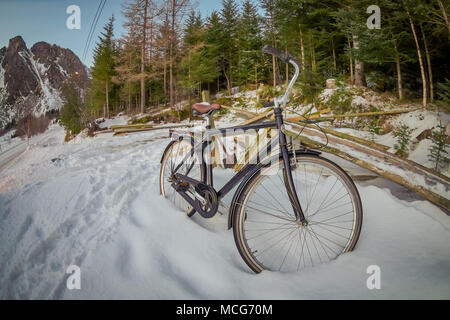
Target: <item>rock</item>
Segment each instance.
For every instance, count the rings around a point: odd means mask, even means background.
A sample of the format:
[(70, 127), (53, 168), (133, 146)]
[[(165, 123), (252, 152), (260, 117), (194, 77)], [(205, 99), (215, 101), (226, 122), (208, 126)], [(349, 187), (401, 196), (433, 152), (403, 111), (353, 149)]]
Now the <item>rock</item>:
[(327, 89), (336, 89), (336, 80), (334, 79), (329, 79), (326, 81), (326, 85)]
[(432, 129), (427, 129), (425, 130), (416, 137), (417, 141), (419, 142), (424, 140), (432, 136)]

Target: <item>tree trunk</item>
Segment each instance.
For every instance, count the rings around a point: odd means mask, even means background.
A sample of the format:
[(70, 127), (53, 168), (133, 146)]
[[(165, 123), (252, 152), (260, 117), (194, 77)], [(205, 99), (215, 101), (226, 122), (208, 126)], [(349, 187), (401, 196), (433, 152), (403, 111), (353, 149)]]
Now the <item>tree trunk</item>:
[[(258, 70), (256, 62), (254, 68), (255, 66), (255, 90), (258, 90)], [(258, 95), (257, 97), (259, 97)]]
[(169, 63), (169, 102), (170, 108), (174, 109), (175, 105), (174, 88), (174, 76), (173, 72), (174, 62), (174, 44), (175, 34), (176, 4), (176, 0), (172, 0), (172, 13), (170, 42)]
[(333, 63), (333, 67), (334, 73), (337, 73), (337, 69), (336, 54), (334, 39), (332, 37), (331, 42), (332, 47)]
[(273, 76), (273, 86), (275, 87), (277, 86), (277, 82), (276, 75), (277, 75), (276, 58), (275, 56), (272, 56), (272, 60)]
[(315, 72), (316, 70), (316, 63), (315, 52), (315, 48), (313, 36), (314, 35), (310, 34), (310, 41), (311, 65), (312, 71)]
[(146, 38), (147, 18), (148, 0), (145, 0), (144, 17), (144, 21), (142, 33), (141, 57), (141, 113), (145, 113), (145, 66)]
[(349, 50), (349, 55), (350, 73), (350, 83), (352, 87), (354, 84), (353, 67), (353, 60), (351, 48), (351, 43), (349, 38), (348, 41), (348, 47), (350, 51)]
[[(359, 59), (355, 58), (355, 86), (358, 87), (366, 87), (367, 83), (366, 83), (364, 67), (364, 62), (360, 61)], [(360, 48), (359, 45), (359, 38), (357, 35), (353, 35), (353, 46), (356, 52), (358, 52)]]
[[(288, 85), (289, 81), (289, 65), (290, 64), (286, 63), (285, 70), (285, 77), (286, 85)], [(285, 50), (286, 54), (288, 53), (287, 46)]]
[(167, 52), (166, 51), (164, 58), (164, 68), (163, 72), (164, 72), (163, 78), (164, 76), (163, 83), (164, 88), (163, 89), (164, 93), (164, 97), (167, 98), (167, 61), (166, 56)]
[(105, 93), (106, 97), (106, 118), (109, 118), (109, 84), (107, 80), (106, 83)]
[(426, 78), (422, 55), (421, 51), (417, 34), (415, 28), (415, 26), (408, 8), (405, 3), (404, 0), (402, 0), (403, 5), (408, 17), (409, 23), (412, 31), (416, 46), (421, 73), (423, 85), (423, 103), (422, 101), (423, 108), (426, 108), (427, 104), (427, 95), (428, 97), (427, 90), (427, 80)]
[(226, 71), (224, 71), (224, 75), (226, 79), (227, 83), (227, 90), (229, 95), (231, 96), (231, 80), (229, 76), (228, 76)]
[(127, 114), (130, 114), (131, 112), (131, 90), (130, 85), (131, 87), (130, 81), (128, 81), (128, 107)]
[(300, 40), (301, 58), (301, 70), (304, 71), (305, 69), (305, 51), (303, 39), (303, 35), (302, 30), (300, 25)]
[(433, 76), (431, 63), (431, 59), (425, 34), (423, 27), (421, 22), (420, 27), (424, 44), (425, 51), (427, 63), (428, 70), (428, 74), (429, 78), (428, 79), (430, 91), (430, 95), (429, 95), (431, 104), (432, 103), (434, 103), (434, 95)]
[(396, 66), (397, 74), (398, 90), (399, 100), (403, 100), (404, 96), (403, 96), (402, 77), (400, 61), (400, 59), (397, 44), (396, 40), (394, 40), (394, 46), (395, 54)]
[(229, 94), (231, 95), (233, 83), (232, 74), (232, 60), (231, 56), (232, 54), (230, 51), (229, 53), (228, 59), (229, 63), (229, 74), (227, 78), (228, 88)]
[(445, 23), (448, 29), (449, 35), (450, 37), (450, 24), (449, 20), (448, 15), (442, 1), (441, 0), (437, 0), (440, 8), (442, 12)]

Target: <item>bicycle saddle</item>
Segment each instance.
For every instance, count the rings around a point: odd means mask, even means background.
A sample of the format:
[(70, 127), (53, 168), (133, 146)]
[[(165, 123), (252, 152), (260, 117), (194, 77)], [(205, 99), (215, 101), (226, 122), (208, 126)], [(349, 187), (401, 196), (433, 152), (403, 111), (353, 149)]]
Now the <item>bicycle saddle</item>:
[(212, 105), (208, 103), (196, 103), (198, 104), (194, 104), (192, 108), (193, 112), (198, 114), (199, 115), (206, 115), (204, 114), (210, 115), (214, 112), (220, 110), (221, 108), (222, 107), (218, 104), (212, 104)]

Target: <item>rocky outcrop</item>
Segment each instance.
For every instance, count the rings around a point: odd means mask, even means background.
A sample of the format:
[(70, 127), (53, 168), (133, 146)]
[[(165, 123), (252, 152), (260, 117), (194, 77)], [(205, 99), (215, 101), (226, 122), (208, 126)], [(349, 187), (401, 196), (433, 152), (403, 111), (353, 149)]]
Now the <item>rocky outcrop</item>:
[(43, 42), (39, 42), (28, 49), (22, 37), (18, 36), (9, 40), (8, 47), (0, 48), (0, 130), (11, 124), (21, 114), (33, 114), (37, 116), (50, 111), (59, 110), (62, 106), (62, 101), (60, 91), (62, 85), (66, 79), (73, 75), (80, 77), (83, 81), (87, 81), (88, 77), (87, 70), (80, 60), (71, 50)]

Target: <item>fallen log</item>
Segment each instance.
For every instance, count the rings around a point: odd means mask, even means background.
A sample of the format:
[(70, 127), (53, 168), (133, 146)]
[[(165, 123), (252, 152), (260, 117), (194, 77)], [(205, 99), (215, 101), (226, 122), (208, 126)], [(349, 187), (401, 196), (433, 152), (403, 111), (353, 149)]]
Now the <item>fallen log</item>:
[(142, 128), (134, 128), (114, 130), (115, 133), (114, 136), (125, 135), (129, 133), (136, 133), (141, 132), (154, 131), (167, 129), (186, 128), (190, 128), (195, 126), (193, 125), (188, 125), (184, 124), (186, 125), (179, 125), (162, 127)]
[(128, 128), (132, 129), (141, 128), (153, 128), (153, 125), (143, 124), (137, 124), (133, 125), (119, 125), (111, 126), (110, 129), (113, 130), (128, 129)]
[(422, 108), (416, 108), (412, 109), (406, 109), (394, 110), (375, 112), (355, 113), (345, 114), (326, 116), (319, 117), (322, 119), (332, 119), (347, 118), (351, 118), (369, 116), (375, 116), (390, 115), (394, 115), (412, 112), (420, 109)]

